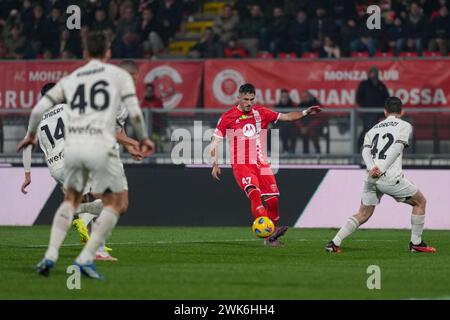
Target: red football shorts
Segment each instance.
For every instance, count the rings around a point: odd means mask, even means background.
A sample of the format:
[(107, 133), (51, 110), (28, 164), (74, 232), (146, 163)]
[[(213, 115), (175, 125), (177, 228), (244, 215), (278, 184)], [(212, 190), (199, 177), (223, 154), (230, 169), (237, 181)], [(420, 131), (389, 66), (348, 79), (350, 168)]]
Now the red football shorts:
[(266, 165), (258, 166), (254, 164), (237, 164), (232, 166), (234, 176), (239, 187), (244, 191), (249, 187), (253, 186), (259, 189), (262, 196), (275, 195), (279, 195), (279, 192), (275, 178), (270, 168), (270, 165)]

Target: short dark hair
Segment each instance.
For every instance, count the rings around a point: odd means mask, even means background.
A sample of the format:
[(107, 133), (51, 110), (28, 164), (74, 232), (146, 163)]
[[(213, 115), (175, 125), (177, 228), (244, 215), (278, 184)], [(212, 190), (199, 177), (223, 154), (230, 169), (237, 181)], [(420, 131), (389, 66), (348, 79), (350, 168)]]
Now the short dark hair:
[(103, 58), (109, 48), (109, 42), (105, 34), (101, 32), (93, 32), (88, 34), (86, 42), (86, 48), (88, 53), (90, 57), (95, 58)]
[(401, 113), (402, 109), (402, 104), (401, 100), (397, 97), (390, 97), (386, 100), (385, 105), (385, 110), (389, 113)]
[(239, 87), (239, 94), (247, 94), (247, 93), (251, 94), (255, 94), (255, 89), (254, 85), (253, 85), (249, 83), (245, 83)]
[(46, 83), (41, 89), (41, 96), (43, 96), (51, 89), (57, 84), (53, 82), (49, 82), (51, 83)]

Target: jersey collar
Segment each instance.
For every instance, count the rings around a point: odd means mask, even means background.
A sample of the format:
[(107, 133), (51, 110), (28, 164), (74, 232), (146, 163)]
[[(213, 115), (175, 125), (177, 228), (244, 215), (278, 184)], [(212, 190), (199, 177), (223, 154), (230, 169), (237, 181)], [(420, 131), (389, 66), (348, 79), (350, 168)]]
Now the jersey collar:
[(386, 119), (393, 118), (399, 119), (400, 117), (395, 115), (391, 115), (393, 114), (389, 115)]
[(240, 105), (236, 105), (235, 107), (237, 111), (241, 113), (241, 114), (251, 114), (253, 111), (253, 107), (252, 105), (252, 109), (247, 113), (246, 112), (239, 109), (238, 106)]

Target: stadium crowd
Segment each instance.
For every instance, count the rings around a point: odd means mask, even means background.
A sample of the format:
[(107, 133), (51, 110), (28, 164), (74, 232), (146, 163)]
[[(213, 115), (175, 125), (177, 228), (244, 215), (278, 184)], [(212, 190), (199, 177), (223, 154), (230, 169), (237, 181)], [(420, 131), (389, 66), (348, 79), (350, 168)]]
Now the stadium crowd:
[[(229, 58), (258, 57), (264, 54), (275, 57), (288, 54), (294, 57), (317, 57), (336, 58), (358, 55), (374, 56), (383, 53), (396, 56), (405, 54), (422, 56), (432, 51), (447, 57), (450, 43), (450, 27), (449, 4), (447, 0), (387, 0), (373, 1), (351, 0), (268, 0), (264, 1), (250, 0), (236, 0), (225, 5), (221, 14), (216, 16), (212, 27), (207, 29), (187, 55), (194, 58)], [(168, 53), (168, 44), (184, 32), (185, 23), (201, 18), (203, 5), (208, 0), (82, 0), (77, 2), (81, 9), (81, 30), (68, 30), (66, 26), (66, 8), (75, 2), (68, 0), (0, 0), (0, 59), (82, 59), (83, 42), (88, 31), (104, 31), (111, 37), (113, 58), (151, 58)], [(369, 30), (366, 26), (366, 7), (371, 4), (378, 4), (381, 9), (381, 29)]]

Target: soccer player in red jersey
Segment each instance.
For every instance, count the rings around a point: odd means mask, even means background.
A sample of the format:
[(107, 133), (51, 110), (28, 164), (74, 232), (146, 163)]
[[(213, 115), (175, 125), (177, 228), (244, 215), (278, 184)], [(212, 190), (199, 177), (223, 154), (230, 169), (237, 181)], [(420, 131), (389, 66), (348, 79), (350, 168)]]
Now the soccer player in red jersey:
[[(255, 88), (252, 84), (246, 83), (239, 88), (238, 104), (223, 114), (219, 120), (211, 143), (212, 175), (214, 179), (220, 180), (221, 169), (218, 164), (217, 147), (225, 136), (229, 138), (232, 167), (234, 176), (240, 188), (245, 192), (251, 203), (251, 209), (253, 217), (267, 216), (277, 225), (279, 218), (279, 207), (278, 202), (279, 192), (276, 181), (267, 158), (264, 146), (267, 135), (266, 129), (270, 123), (280, 121), (296, 121), (307, 115), (319, 113), (322, 109), (318, 106), (313, 106), (302, 112), (279, 113), (255, 104)], [(271, 237), (265, 239), (264, 244), (272, 246), (281, 245), (277, 239), (287, 231), (288, 226), (277, 227)], [(266, 206), (262, 203), (263, 198)]]

